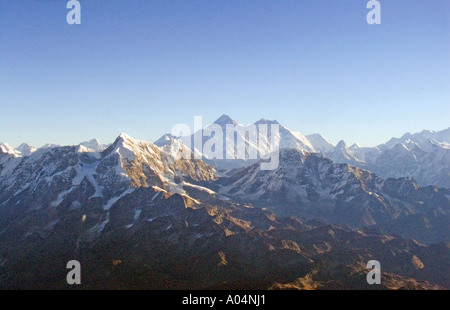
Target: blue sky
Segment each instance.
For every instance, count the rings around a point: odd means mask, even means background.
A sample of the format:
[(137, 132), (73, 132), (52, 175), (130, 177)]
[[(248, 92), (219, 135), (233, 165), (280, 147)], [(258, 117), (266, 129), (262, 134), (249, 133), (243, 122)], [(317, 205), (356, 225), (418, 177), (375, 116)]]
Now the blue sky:
[(450, 126), (450, 1), (446, 0), (381, 0), (382, 25), (367, 25), (367, 0), (258, 0), (128, 0), (81, 0), (82, 25), (67, 25), (66, 0), (0, 0), (0, 140), (15, 145), (25, 142), (38, 146), (47, 142), (73, 144), (96, 137), (105, 143), (112, 142), (121, 131), (137, 138), (154, 141), (178, 123), (193, 125), (193, 115), (202, 115), (206, 125), (225, 113), (242, 123), (251, 123), (261, 118), (276, 119), (288, 128), (307, 134), (318, 132), (337, 143), (341, 139), (370, 146), (384, 142), (391, 137), (424, 129), (441, 130)]

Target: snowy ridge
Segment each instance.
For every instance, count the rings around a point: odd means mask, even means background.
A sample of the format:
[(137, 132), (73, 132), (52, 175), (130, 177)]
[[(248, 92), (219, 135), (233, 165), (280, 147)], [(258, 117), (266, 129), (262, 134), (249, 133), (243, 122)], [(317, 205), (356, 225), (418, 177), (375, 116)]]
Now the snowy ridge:
[(386, 143), (375, 147), (362, 147), (356, 144), (348, 148), (342, 140), (332, 151), (324, 153), (331, 159), (336, 162), (343, 163), (348, 163), (371, 171), (384, 178), (412, 177), (422, 186), (432, 185), (441, 187), (450, 188), (450, 146), (450, 128), (439, 132), (425, 130), (419, 133), (413, 134), (408, 133), (399, 138), (393, 138)]
[[(298, 132), (292, 131), (280, 125), (280, 149), (293, 149), (311, 152), (323, 153), (329, 158), (338, 163), (346, 163), (375, 172), (384, 178), (395, 177), (413, 177), (421, 186), (432, 185), (443, 187), (450, 187), (450, 128), (438, 132), (426, 130), (415, 134), (408, 133), (400, 138), (393, 138), (386, 143), (375, 147), (363, 147), (356, 143), (348, 147), (343, 140), (335, 145), (330, 141), (319, 134), (305, 136)], [(186, 145), (191, 145), (191, 151), (203, 158), (207, 163), (224, 170), (247, 167), (255, 163), (255, 160), (243, 159), (233, 160), (210, 158), (194, 146), (194, 141), (202, 141), (202, 147), (210, 138), (203, 136), (205, 132), (211, 132), (215, 129), (219, 129), (226, 133), (226, 125), (233, 125), (244, 131), (252, 125), (267, 124), (279, 124), (277, 121), (262, 119), (250, 125), (246, 126), (240, 124), (227, 115), (223, 115), (212, 124), (190, 136), (182, 137), (174, 137), (170, 135), (166, 135), (156, 141), (157, 145), (174, 156), (184, 154), (188, 155)], [(252, 144), (242, 133), (238, 133), (249, 149), (255, 149), (258, 154), (264, 153), (267, 149), (267, 138), (259, 135), (258, 139), (265, 142), (261, 146)], [(234, 145), (225, 135), (223, 143), (223, 158), (234, 157), (235, 151)]]

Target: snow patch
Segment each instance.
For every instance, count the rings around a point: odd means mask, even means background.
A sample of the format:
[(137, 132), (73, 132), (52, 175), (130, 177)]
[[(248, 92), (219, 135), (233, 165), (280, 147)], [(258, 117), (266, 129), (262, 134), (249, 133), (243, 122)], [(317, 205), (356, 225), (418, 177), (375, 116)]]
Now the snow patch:
[(71, 188), (62, 192), (58, 194), (58, 196), (56, 200), (51, 202), (50, 205), (52, 207), (56, 207), (60, 205), (63, 201), (65, 199), (66, 195), (72, 192), (75, 188), (76, 187), (71, 187)]
[(103, 208), (105, 210), (109, 210), (118, 200), (127, 195), (132, 193), (134, 190), (134, 188), (124, 191), (120, 196), (118, 196), (111, 198)]
[(99, 233), (101, 233), (105, 227), (109, 222), (109, 218), (106, 218), (104, 221), (97, 226), (96, 227), (96, 231)]
[(142, 211), (143, 210), (137, 210), (135, 211), (134, 220), (138, 220)]
[(185, 186), (197, 189), (201, 191), (204, 191), (212, 195), (216, 194), (217, 193), (208, 188), (196, 185), (183, 181), (181, 184), (183, 187)]
[(202, 233), (198, 233), (195, 237), (195, 239), (198, 239), (202, 237), (204, 235)]

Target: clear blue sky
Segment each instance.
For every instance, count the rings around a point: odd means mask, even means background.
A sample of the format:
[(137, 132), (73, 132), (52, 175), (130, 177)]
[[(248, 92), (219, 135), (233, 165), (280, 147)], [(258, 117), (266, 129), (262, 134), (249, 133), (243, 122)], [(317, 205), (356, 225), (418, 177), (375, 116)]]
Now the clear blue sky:
[(210, 123), (225, 112), (241, 123), (250, 123), (262, 118), (276, 119), (288, 128), (307, 134), (318, 132), (337, 143), (341, 138), (350, 144), (354, 142), (369, 146), (384, 142), (391, 137), (426, 129), (439, 130), (450, 127), (450, 0), (381, 0), (382, 25), (367, 25), (367, 0), (177, 0), (80, 0), (82, 11), (82, 24), (70, 26), (66, 22), (66, 0), (0, 0), (0, 140), (16, 146), (24, 141), (39, 147), (46, 142), (73, 144), (95, 137), (106, 143), (112, 142), (121, 131), (137, 138), (154, 141), (178, 123), (192, 124), (194, 115), (203, 115), (205, 123)]

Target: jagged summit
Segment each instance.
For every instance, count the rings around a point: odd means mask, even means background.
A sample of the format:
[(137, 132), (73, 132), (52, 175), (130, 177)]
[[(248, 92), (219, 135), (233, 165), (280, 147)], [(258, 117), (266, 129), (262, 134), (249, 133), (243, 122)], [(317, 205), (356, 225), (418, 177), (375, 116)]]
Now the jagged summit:
[(127, 134), (122, 132), (116, 139), (112, 145), (106, 150), (107, 154), (115, 153), (119, 155), (122, 160), (126, 160), (127, 162), (131, 162), (137, 157), (147, 156), (154, 157), (158, 151), (158, 147), (152, 143), (147, 141), (135, 139)]
[(118, 139), (120, 139), (124, 141), (134, 141), (136, 140), (127, 134), (123, 132), (118, 136)]
[(12, 146), (7, 143), (1, 142), (0, 145), (0, 150), (4, 153), (13, 154), (11, 155), (18, 153), (18, 151)]
[(113, 149), (117, 149), (117, 147), (120, 147), (132, 150), (137, 147), (144, 147), (149, 145), (154, 146), (154, 144), (150, 142), (143, 140), (138, 140), (123, 132), (115, 139), (115, 140), (111, 146)]
[(106, 149), (104, 145), (97, 139), (94, 138), (89, 141), (86, 141), (79, 144), (95, 152), (100, 152)]
[[(307, 151), (309, 139), (280, 125), (281, 146), (278, 166), (273, 170), (262, 170), (258, 162), (236, 170), (217, 171), (206, 163), (190, 156), (192, 151), (178, 138), (168, 135), (159, 140), (171, 142), (161, 147), (123, 133), (102, 153), (85, 154), (89, 149), (82, 145), (58, 147), (38, 150), (30, 156), (14, 156), (0, 152), (0, 263), (2, 288), (23, 288), (24, 283), (34, 290), (36, 283), (43, 283), (49, 288), (61, 288), (61, 278), (52, 274), (42, 274), (42, 270), (53, 270), (55, 265), (65, 267), (67, 260), (82, 254), (87, 258), (82, 265), (97, 290), (103, 282), (106, 288), (193, 289), (235, 289), (238, 280), (240, 288), (291, 288), (305, 283), (313, 288), (355, 288), (354, 283), (366, 283), (366, 265), (368, 256), (386, 263), (383, 283), (387, 283), (389, 272), (399, 273), (392, 287), (400, 288), (407, 284), (402, 278), (432, 281), (425, 287), (450, 286), (440, 266), (445, 266), (448, 255), (449, 190), (435, 187), (419, 187), (412, 178), (384, 179), (367, 170), (333, 162), (324, 155)], [(422, 145), (419, 140), (402, 154), (393, 149), (378, 159), (387, 169), (410, 167), (424, 152), (413, 145)], [(445, 162), (447, 154), (436, 153), (436, 161)], [(213, 274), (206, 282), (199, 274)], [(355, 146), (355, 152), (346, 152), (354, 157), (361, 150)], [(38, 269), (30, 261), (40, 262)], [(330, 284), (329, 274), (335, 276)]]
[[(376, 173), (384, 178), (412, 176), (422, 186), (432, 185), (440, 187), (450, 187), (449, 179), (450, 163), (448, 159), (450, 155), (450, 128), (439, 131), (425, 130), (415, 133), (407, 133), (398, 138), (394, 137), (385, 143), (374, 147), (364, 147), (356, 143), (348, 147), (343, 140), (336, 145), (318, 133), (305, 136), (302, 133), (290, 130), (282, 125), (278, 121), (262, 118), (251, 125), (269, 124), (279, 124), (280, 149), (297, 149), (310, 152), (324, 153), (327, 157), (338, 163), (347, 163)], [(166, 134), (153, 143), (136, 139), (125, 133), (121, 133), (112, 144), (104, 145), (96, 139), (79, 143), (86, 148), (85, 152), (95, 153), (102, 153), (107, 148), (106, 154), (110, 154), (110, 146), (121, 146), (121, 153), (126, 158), (127, 150), (139, 153), (148, 148), (148, 152), (160, 148), (163, 153), (168, 152), (173, 158), (180, 158), (180, 154), (187, 158), (190, 153), (188, 149), (199, 158), (206, 160), (208, 164), (224, 170), (247, 167), (255, 162), (244, 160), (221, 160), (204, 151), (204, 146), (209, 140), (210, 136), (202, 136), (204, 131), (200, 130), (190, 136), (176, 137), (170, 134)], [(223, 113), (212, 125), (218, 125), (223, 129), (229, 124), (234, 124), (239, 131), (240, 139), (248, 142), (249, 136), (244, 133), (251, 127), (240, 124), (228, 115)], [(0, 151), (16, 157), (30, 156), (37, 150), (25, 143), (16, 148), (3, 142), (0, 146)], [(222, 153), (221, 158), (234, 158), (233, 140), (226, 136), (224, 131)], [(54, 144), (47, 144), (39, 148), (38, 154), (59, 146)], [(265, 145), (259, 145), (254, 143), (250, 146), (256, 149), (257, 153), (263, 153)], [(193, 142), (202, 140), (202, 148), (198, 148)], [(267, 141), (266, 137), (258, 136), (259, 141)]]
[(60, 147), (60, 145), (52, 143), (47, 143), (38, 148), (41, 149), (48, 149), (53, 148)]
[(254, 123), (255, 125), (264, 124), (281, 124), (278, 121), (274, 120), (270, 120), (265, 118), (261, 118), (261, 119)]
[(171, 143), (177, 139), (177, 137), (172, 135), (173, 134), (166, 134), (154, 142), (155, 145), (159, 147), (163, 147)]

